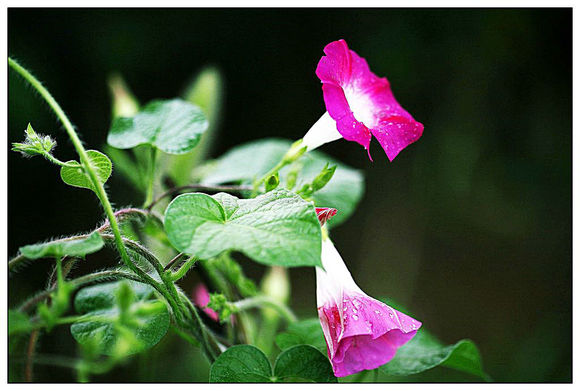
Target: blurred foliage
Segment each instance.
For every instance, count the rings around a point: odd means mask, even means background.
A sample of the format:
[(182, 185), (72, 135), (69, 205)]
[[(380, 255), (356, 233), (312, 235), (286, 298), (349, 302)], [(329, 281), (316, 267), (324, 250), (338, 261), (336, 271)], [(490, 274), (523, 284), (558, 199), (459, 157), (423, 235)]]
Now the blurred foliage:
[[(220, 128), (211, 157), (217, 157), (237, 144), (265, 137), (300, 138), (324, 111), (319, 82), (313, 72), (326, 43), (342, 37), (369, 62), (374, 73), (389, 78), (398, 101), (426, 126), (423, 137), (390, 164), (373, 143), (374, 164), (366, 161), (365, 151), (340, 140), (322, 149), (354, 168), (364, 170), (367, 183), (361, 206), (346, 223), (333, 230), (333, 238), (357, 281), (371, 296), (393, 295), (447, 344), (468, 335), (480, 348), (486, 371), (496, 381), (571, 381), (571, 151), (572, 92), (571, 9), (468, 9), (276, 10), (254, 9), (127, 10), (9, 9), (9, 52), (45, 82), (81, 131), (87, 146), (103, 146), (112, 119), (107, 77), (118, 70), (142, 103), (158, 97), (171, 97), (186, 87), (184, 82), (208, 65), (216, 65), (224, 77)], [(85, 223), (103, 218), (91, 192), (73, 191), (57, 181), (58, 171), (38, 158), (22, 161), (18, 153), (8, 155), (9, 255), (14, 255), (20, 246), (45, 240), (48, 233), (68, 234), (93, 228)], [(170, 335), (146, 355), (127, 363), (95, 381), (208, 381), (208, 366), (197, 351)], [(9, 142), (19, 142), (33, 112), (34, 126), (66, 145), (65, 134), (41, 101), (10, 73)], [(314, 274), (311, 269), (292, 269), (289, 275), (302, 289), (294, 289), (291, 301), (302, 317), (312, 317), (316, 314)], [(42, 283), (50, 266), (39, 264), (25, 280), (17, 276), (10, 280), (9, 305), (17, 303)], [(39, 354), (76, 353), (66, 329), (42, 341)], [(107, 183), (117, 206), (142, 202), (142, 196), (127, 192), (123, 177), (114, 174)], [(474, 380), (444, 368), (438, 368), (405, 379), (378, 377), (379, 381), (438, 381), (444, 370), (446, 381)], [(37, 365), (36, 381), (72, 381), (70, 370)], [(90, 255), (76, 267), (82, 272), (88, 263), (105, 267), (114, 263), (113, 252)], [(244, 269), (253, 279), (263, 274), (263, 267), (244, 261)], [(58, 151), (61, 161), (74, 159), (74, 151), (61, 145)], [(193, 274), (180, 284), (189, 292), (195, 283)], [(15, 365), (11, 378), (17, 380), (21, 369)]]

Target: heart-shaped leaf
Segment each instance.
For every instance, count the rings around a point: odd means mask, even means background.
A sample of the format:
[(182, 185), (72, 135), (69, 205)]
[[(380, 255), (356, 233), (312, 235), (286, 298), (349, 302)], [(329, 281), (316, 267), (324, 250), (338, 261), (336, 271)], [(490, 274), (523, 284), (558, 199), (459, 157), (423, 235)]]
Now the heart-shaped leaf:
[[(61, 167), (60, 175), (62, 180), (67, 184), (71, 186), (90, 189), (94, 191), (95, 190), (92, 182), (79, 163), (75, 161), (66, 162), (79, 164), (78, 167)], [(98, 151), (92, 150), (86, 151), (89, 161), (95, 172), (99, 181), (103, 184), (106, 183), (112, 172), (112, 164), (109, 158), (104, 154)]]
[(128, 149), (143, 144), (149, 144), (164, 152), (171, 154), (182, 154), (191, 151), (198, 143), (202, 135), (208, 127), (208, 123), (204, 114), (199, 107), (180, 99), (158, 100), (148, 103), (138, 114), (131, 118), (125, 117), (116, 118), (113, 123), (109, 132), (107, 140), (108, 144), (118, 149)]
[[(363, 194), (364, 188), (364, 179), (360, 171), (351, 168), (318, 151), (314, 151), (303, 155), (296, 163), (302, 166), (295, 188), (299, 189), (303, 184), (311, 182), (321, 171), (327, 163), (338, 166), (333, 176), (329, 183), (320, 190), (315, 192), (312, 196), (316, 206), (334, 208), (338, 210), (337, 215), (327, 224), (331, 227), (336, 226), (345, 221), (354, 211)], [(215, 165), (202, 180), (204, 183), (211, 184), (232, 183), (230, 182), (250, 183), (254, 179), (262, 176), (278, 163), (290, 147), (292, 143), (286, 140), (276, 139), (264, 139), (237, 146), (216, 160)], [(280, 171), (281, 186), (287, 186), (287, 176), (292, 167), (286, 167)]]
[(215, 256), (226, 250), (240, 251), (256, 261), (268, 265), (276, 265), (289, 267), (300, 266), (314, 266), (321, 265), (320, 257), (321, 249), (321, 229), (313, 206), (292, 192), (282, 189), (273, 191), (252, 199), (240, 199), (224, 193), (220, 193), (212, 197), (201, 193), (191, 193), (178, 196), (169, 205), (165, 214), (165, 229), (172, 244), (181, 252), (207, 259)]
[(272, 372), (271, 365), (265, 354), (259, 349), (250, 345), (237, 345), (230, 348), (220, 355), (212, 365), (210, 371), (210, 382), (241, 382), (245, 383), (256, 382), (271, 382)]
[(277, 381), (291, 381), (295, 382), (300, 381), (327, 382), (337, 382), (337, 378), (334, 375), (331, 364), (327, 357), (314, 347), (307, 345), (299, 345), (290, 348), (282, 352), (276, 360), (274, 372)]
[[(100, 349), (102, 354), (114, 354), (118, 342), (127, 336), (121, 332), (130, 328), (131, 340), (124, 350), (125, 354), (135, 353), (153, 346), (158, 343), (168, 330), (170, 322), (170, 317), (165, 303), (156, 298), (151, 287), (147, 285), (135, 282), (120, 281), (111, 283), (101, 284), (82, 289), (76, 295), (74, 304), (76, 312), (86, 315), (86, 321), (80, 321), (71, 325), (71, 332), (74, 338), (81, 344), (93, 344), (95, 339), (99, 340)], [(128, 312), (126, 317), (130, 320), (130, 326), (124, 324), (119, 328), (119, 320), (122, 306)], [(129, 284), (133, 292), (129, 301), (127, 295), (120, 295), (123, 284)]]
[(296, 346), (281, 353), (277, 359), (274, 372), (266, 355), (259, 349), (250, 345), (237, 345), (230, 348), (220, 355), (212, 365), (210, 372), (210, 382), (225, 382), (229, 383), (240, 382), (246, 383), (253, 382), (261, 382), (294, 381), (333, 382), (337, 381), (333, 374), (331, 364), (325, 356), (313, 347), (304, 345)]
[(66, 239), (43, 243), (24, 246), (20, 248), (20, 253), (30, 259), (36, 259), (50, 257), (58, 257), (69, 256), (84, 257), (84, 256), (98, 251), (104, 246), (104, 242), (102, 238), (97, 232), (94, 232), (90, 235), (81, 239), (70, 240)]

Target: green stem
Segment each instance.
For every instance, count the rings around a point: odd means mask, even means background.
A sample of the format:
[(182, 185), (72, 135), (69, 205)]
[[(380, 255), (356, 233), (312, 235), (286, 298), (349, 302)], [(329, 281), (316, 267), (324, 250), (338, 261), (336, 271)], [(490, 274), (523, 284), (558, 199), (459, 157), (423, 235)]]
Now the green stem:
[(79, 316), (74, 316), (62, 317), (55, 321), (55, 324), (59, 325), (63, 325), (78, 322), (100, 322), (104, 323), (111, 322), (115, 321), (115, 318), (110, 316), (94, 315), (90, 316), (83, 315)]
[(184, 263), (177, 271), (171, 274), (171, 277), (172, 281), (177, 281), (185, 276), (185, 275), (189, 270), (195, 263), (198, 259), (196, 257), (192, 257)]
[[(100, 181), (72, 124), (60, 106), (45, 87), (29, 72), (9, 56), (8, 60), (11, 67), (31, 84), (34, 89), (42, 96), (63, 124), (79, 156), (81, 163), (93, 186), (94, 190), (102, 205), (109, 222), (111, 230), (113, 233), (115, 243), (123, 261), (132, 271), (163, 295), (171, 307), (175, 316), (179, 322), (183, 322), (183, 317), (182, 308), (183, 304), (179, 297), (175, 286), (168, 276), (163, 273), (159, 274), (165, 284), (159, 283), (133, 263), (126, 249), (113, 209), (103, 185)], [(209, 352), (208, 357), (212, 363), (216, 356), (208, 346), (204, 346), (204, 350)], [(196, 311), (195, 315), (199, 326), (201, 322)], [(208, 339), (203, 339), (206, 344)], [(151, 165), (155, 166), (153, 160)], [(204, 326), (200, 326), (202, 330)]]
[(178, 293), (180, 297), (180, 301), (186, 305), (189, 309), (189, 313), (193, 315), (189, 320), (189, 325), (193, 327), (193, 332), (195, 336), (201, 343), (202, 350), (210, 362), (213, 363), (219, 354), (219, 347), (217, 342), (213, 336), (209, 332), (199, 316), (197, 309), (195, 307), (184, 293), (180, 291)]
[(134, 265), (129, 256), (123, 243), (119, 227), (115, 218), (114, 213), (106, 192), (94, 169), (82, 144), (72, 124), (60, 106), (49, 92), (33, 75), (11, 58), (9, 56), (8, 61), (10, 66), (26, 80), (30, 83), (33, 88), (42, 96), (57, 116), (64, 126), (79, 156), (82, 165), (86, 173), (91, 181), (95, 192), (101, 203), (109, 221), (112, 231), (115, 237), (116, 245), (123, 261), (128, 267), (154, 287), (162, 288), (159, 284), (149, 276)]
[(151, 146), (151, 152), (149, 164), (148, 184), (146, 192), (146, 197), (143, 206), (144, 207), (151, 204), (153, 200), (154, 191), (155, 177), (155, 168), (158, 155), (158, 150), (155, 146)]
[(56, 257), (57, 277), (57, 288), (58, 288), (62, 289), (64, 285), (64, 279), (62, 269), (62, 257)]
[(81, 166), (76, 162), (73, 163), (63, 162), (56, 158), (51, 154), (47, 152), (43, 154), (44, 157), (51, 162), (62, 167), (77, 168)]
[(183, 331), (179, 328), (174, 326), (172, 326), (172, 330), (180, 337), (188, 342), (192, 345), (198, 347), (200, 346), (199, 342), (188, 334)]
[(256, 308), (264, 306), (268, 306), (274, 309), (283, 317), (289, 322), (293, 322), (297, 321), (297, 317), (288, 307), (281, 303), (267, 296), (256, 296), (245, 299), (232, 303), (240, 310), (244, 310), (252, 308)]

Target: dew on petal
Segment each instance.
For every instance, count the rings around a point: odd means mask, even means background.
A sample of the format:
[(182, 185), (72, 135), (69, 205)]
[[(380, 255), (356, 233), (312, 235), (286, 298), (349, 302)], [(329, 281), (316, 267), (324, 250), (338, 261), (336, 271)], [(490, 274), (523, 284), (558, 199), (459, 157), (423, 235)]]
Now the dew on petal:
[(353, 314), (352, 317), (354, 320), (358, 320), (359, 317), (357, 316), (359, 315)]

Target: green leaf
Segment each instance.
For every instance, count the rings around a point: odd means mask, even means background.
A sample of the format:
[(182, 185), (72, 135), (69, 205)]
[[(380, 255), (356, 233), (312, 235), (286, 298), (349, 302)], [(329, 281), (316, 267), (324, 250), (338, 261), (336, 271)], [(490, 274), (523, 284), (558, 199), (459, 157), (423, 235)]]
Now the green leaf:
[(314, 347), (306, 345), (299, 345), (290, 348), (282, 352), (277, 359), (275, 365), (274, 373), (277, 380), (295, 381), (332, 382), (337, 382), (337, 378), (334, 376), (331, 364), (327, 357)]
[[(76, 341), (82, 344), (89, 344), (96, 339), (100, 340), (101, 353), (112, 355), (118, 353), (119, 346), (123, 346), (123, 354), (132, 354), (153, 346), (158, 343), (168, 330), (170, 322), (170, 317), (165, 303), (157, 299), (153, 293), (153, 288), (147, 285), (135, 282), (120, 281), (111, 283), (101, 284), (85, 288), (79, 291), (74, 302), (75, 309), (78, 313), (86, 315), (87, 320), (78, 322), (71, 325), (71, 332)], [(135, 295), (128, 295), (122, 289), (122, 284), (129, 284)], [(123, 314), (118, 305), (118, 294), (123, 304), (128, 307)], [(127, 296), (133, 296), (134, 302), (127, 304)]]
[(288, 267), (321, 265), (320, 255), (321, 251), (321, 232), (319, 223), (312, 205), (290, 191), (279, 189), (251, 199), (239, 199), (226, 193), (220, 193), (212, 197), (201, 193), (191, 193), (178, 196), (169, 205), (165, 214), (165, 229), (172, 245), (182, 253), (193, 254), (202, 259), (208, 259), (228, 250), (240, 251), (256, 261), (268, 265), (276, 265)]
[[(85, 188), (95, 190), (91, 180), (80, 165), (77, 167), (61, 167), (60, 175), (63, 181), (67, 184), (76, 187)], [(90, 150), (86, 152), (91, 165), (95, 171), (98, 179), (102, 184), (106, 183), (112, 172), (112, 164), (109, 158), (104, 154), (98, 151)], [(79, 163), (75, 161), (70, 161), (66, 163)]]
[(8, 310), (8, 332), (9, 336), (14, 334), (23, 333), (27, 332), (31, 327), (32, 325), (29, 318), (25, 313), (18, 311), (12, 310)]
[(30, 259), (36, 259), (50, 257), (72, 256), (81, 257), (98, 251), (104, 246), (104, 242), (98, 232), (94, 232), (85, 238), (73, 240), (61, 240), (25, 246), (20, 248), (20, 253)]
[[(316, 206), (337, 208), (338, 214), (327, 224), (331, 227), (336, 226), (345, 221), (354, 211), (363, 194), (364, 188), (364, 178), (360, 171), (353, 169), (318, 151), (314, 151), (302, 155), (295, 164), (302, 165), (295, 186), (299, 188), (312, 182), (328, 163), (337, 167), (331, 180), (323, 188), (312, 195)], [(281, 160), (292, 144), (290, 141), (278, 139), (264, 139), (237, 146), (215, 161), (215, 165), (201, 181), (207, 184), (240, 183), (251, 183), (254, 179), (264, 175)], [(280, 181), (282, 186), (294, 187), (292, 170), (292, 166), (283, 168), (280, 172)]]
[(108, 144), (118, 149), (128, 149), (143, 144), (148, 144), (154, 146), (164, 152), (171, 154), (182, 154), (191, 151), (198, 143), (202, 134), (209, 127), (205, 116), (199, 107), (180, 99), (172, 100), (157, 100), (148, 104), (137, 114), (133, 117), (121, 117), (114, 120), (107, 139)]
[(276, 343), (281, 350), (285, 350), (296, 345), (311, 345), (323, 353), (326, 353), (327, 349), (319, 319), (317, 318), (310, 318), (290, 324), (285, 332), (279, 334), (276, 338)]
[(212, 365), (210, 371), (210, 382), (216, 383), (221, 382), (229, 383), (234, 382), (248, 383), (253, 382), (272, 382), (272, 370), (270, 362), (264, 353), (256, 347), (249, 345), (237, 345), (231, 347), (219, 356)]
[(397, 353), (391, 361), (380, 368), (382, 372), (388, 375), (399, 376), (405, 376), (422, 372), (441, 365), (478, 376), (486, 380), (489, 378), (483, 370), (479, 352), (475, 344), (470, 340), (464, 339), (452, 345), (445, 346), (425, 330), (420, 329), (412, 340), (398, 349)]
[(274, 372), (268, 359), (262, 351), (254, 346), (248, 345), (237, 345), (231, 347), (218, 357), (211, 367), (210, 372), (210, 382), (226, 382), (230, 383), (237, 382), (247, 383), (254, 382), (297, 381), (332, 382), (338, 381), (333, 374), (331, 365), (327, 357), (312, 347), (304, 345), (296, 346), (281, 353), (276, 362)]
[(200, 107), (206, 115), (209, 122), (208, 128), (202, 136), (199, 144), (194, 150), (186, 154), (177, 156), (162, 156), (167, 163), (166, 166), (170, 176), (178, 186), (185, 185), (192, 182), (192, 174), (193, 168), (203, 160), (211, 150), (215, 140), (220, 123), (220, 113), (222, 104), (223, 78), (218, 69), (211, 67), (207, 67), (199, 72), (194, 79), (187, 87), (185, 93), (182, 95), (185, 100)]

